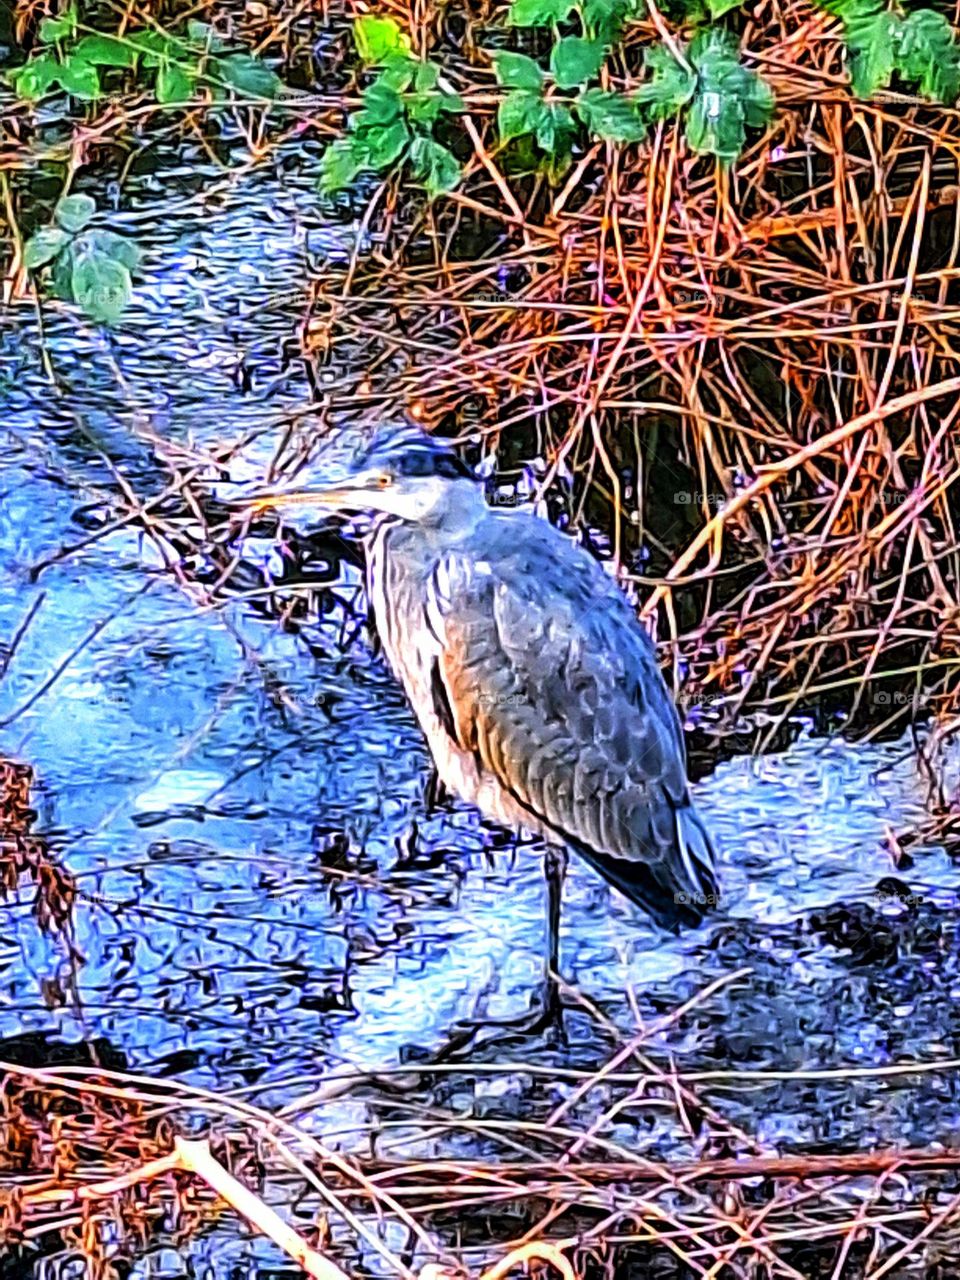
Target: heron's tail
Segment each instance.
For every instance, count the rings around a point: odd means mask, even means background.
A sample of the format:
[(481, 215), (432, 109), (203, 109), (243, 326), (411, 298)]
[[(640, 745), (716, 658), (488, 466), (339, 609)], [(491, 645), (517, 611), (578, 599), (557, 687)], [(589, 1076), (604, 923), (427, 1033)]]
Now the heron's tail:
[(679, 805), (665, 797), (669, 804), (669, 827), (665, 821), (660, 827), (660, 839), (653, 844), (648, 826), (646, 838), (631, 857), (619, 857), (597, 851), (568, 840), (610, 882), (630, 900), (645, 910), (660, 926), (673, 931), (697, 925), (719, 902), (713, 843), (705, 826), (688, 797)]
[[(696, 923), (719, 903), (719, 889), (715, 868), (715, 851), (710, 835), (692, 803), (688, 801), (675, 810), (677, 867), (678, 886), (675, 896), (677, 907), (688, 907), (694, 918), (689, 923)], [(689, 914), (684, 913), (677, 923), (688, 923)]]

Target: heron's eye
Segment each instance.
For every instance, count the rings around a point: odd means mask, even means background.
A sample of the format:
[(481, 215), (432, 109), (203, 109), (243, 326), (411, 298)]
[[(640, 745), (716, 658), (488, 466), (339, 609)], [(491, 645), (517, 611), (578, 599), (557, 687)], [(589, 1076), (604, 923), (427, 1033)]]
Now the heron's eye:
[(376, 479), (375, 484), (378, 489), (385, 489), (391, 486), (392, 482), (392, 477), (386, 474), (380, 474)]

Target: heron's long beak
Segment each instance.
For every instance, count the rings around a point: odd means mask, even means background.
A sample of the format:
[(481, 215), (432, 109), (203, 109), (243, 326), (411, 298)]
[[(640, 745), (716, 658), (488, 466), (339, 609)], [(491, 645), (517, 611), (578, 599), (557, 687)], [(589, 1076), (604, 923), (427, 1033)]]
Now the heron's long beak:
[(297, 490), (286, 490), (264, 491), (251, 495), (245, 504), (246, 508), (255, 515), (267, 510), (295, 506), (301, 507), (314, 505), (322, 507), (338, 508), (349, 504), (356, 495), (356, 491), (345, 485), (318, 486)]

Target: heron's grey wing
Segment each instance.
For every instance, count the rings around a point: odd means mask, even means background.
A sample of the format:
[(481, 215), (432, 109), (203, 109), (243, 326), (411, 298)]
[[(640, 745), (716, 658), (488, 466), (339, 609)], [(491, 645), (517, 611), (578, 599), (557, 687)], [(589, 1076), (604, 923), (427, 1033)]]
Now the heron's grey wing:
[(697, 920), (716, 891), (709, 838), (689, 800), (681, 727), (648, 638), (622, 593), (588, 554), (545, 525), (529, 537), (515, 537), (480, 561), (448, 551), (427, 582), (427, 621), (439, 645), (434, 671), (434, 700), (450, 732), (502, 785), (521, 808), (592, 862), (611, 882), (668, 926)]

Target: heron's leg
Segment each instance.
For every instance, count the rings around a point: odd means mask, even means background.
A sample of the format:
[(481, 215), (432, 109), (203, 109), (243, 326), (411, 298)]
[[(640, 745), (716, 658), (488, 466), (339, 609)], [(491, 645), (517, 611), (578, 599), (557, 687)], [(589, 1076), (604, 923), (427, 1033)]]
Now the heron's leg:
[(559, 940), (563, 883), (567, 865), (567, 854), (564, 848), (547, 846), (544, 855), (544, 869), (547, 892), (546, 948), (544, 958), (544, 973), (539, 989), (531, 1001), (531, 1007), (526, 1014), (507, 1019), (479, 1018), (464, 1019), (459, 1023), (443, 1048), (432, 1057), (436, 1061), (448, 1060), (467, 1048), (524, 1039), (547, 1032), (556, 1032), (562, 1042), (565, 1038), (559, 974)]
[(435, 766), (431, 765), (430, 772), (424, 787), (424, 804), (427, 817), (432, 817), (436, 810), (446, 801), (447, 791)]
[(565, 848), (548, 845), (544, 857), (544, 869), (547, 888), (547, 947), (545, 963), (543, 1012), (550, 1019), (562, 1023), (562, 1004), (559, 987), (560, 939), (560, 928), (563, 884), (567, 867), (567, 854)]

